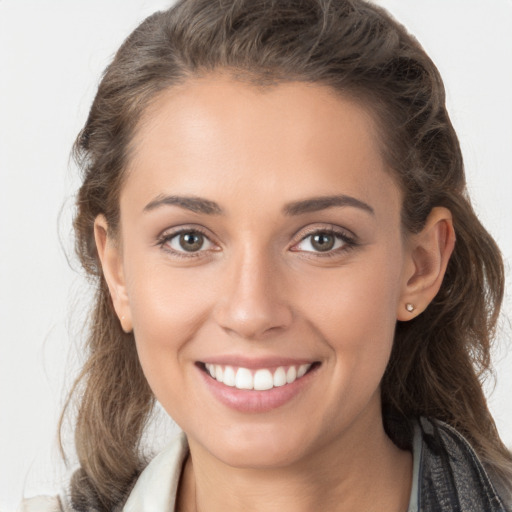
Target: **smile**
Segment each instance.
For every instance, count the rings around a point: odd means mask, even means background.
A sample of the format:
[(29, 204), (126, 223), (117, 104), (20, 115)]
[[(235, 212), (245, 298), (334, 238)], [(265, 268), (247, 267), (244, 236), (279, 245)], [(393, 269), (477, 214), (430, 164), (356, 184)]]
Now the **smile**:
[(277, 408), (283, 406), (310, 388), (321, 366), (321, 361), (304, 362), (304, 360), (295, 362), (288, 360), (275, 361), (253, 360), (245, 362), (236, 357), (221, 357), (218, 361), (200, 362), (195, 363), (207, 388), (212, 395), (223, 404), (239, 412), (246, 413), (265, 413)]
[(221, 383), (227, 386), (245, 390), (251, 390), (262, 391), (271, 389), (275, 387), (281, 387), (290, 384), (303, 377), (314, 364), (291, 365), (287, 367), (281, 366), (274, 370), (263, 368), (255, 370), (251, 370), (246, 368), (205, 363), (205, 368), (212, 378)]

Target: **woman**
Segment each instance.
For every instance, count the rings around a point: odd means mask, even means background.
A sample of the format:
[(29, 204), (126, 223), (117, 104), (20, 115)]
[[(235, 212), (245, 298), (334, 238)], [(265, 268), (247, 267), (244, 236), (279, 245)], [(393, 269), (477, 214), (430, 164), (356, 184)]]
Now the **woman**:
[[(88, 348), (90, 357), (73, 391), (80, 397), (75, 441), (81, 467), (73, 476), (68, 494), (47, 504), (57, 510), (376, 510), (397, 511), (508, 510), (512, 457), (500, 441), (478, 379), (489, 366), (489, 346), (503, 292), (503, 267), (496, 245), (478, 221), (467, 199), (460, 147), (445, 109), (443, 86), (437, 70), (416, 41), (381, 9), (361, 1), (231, 1), (189, 0), (147, 19), (126, 41), (107, 70), (75, 150), (84, 173), (75, 222), (78, 255), (98, 284)], [(185, 433), (149, 464), (139, 454), (140, 440), (156, 398)]]

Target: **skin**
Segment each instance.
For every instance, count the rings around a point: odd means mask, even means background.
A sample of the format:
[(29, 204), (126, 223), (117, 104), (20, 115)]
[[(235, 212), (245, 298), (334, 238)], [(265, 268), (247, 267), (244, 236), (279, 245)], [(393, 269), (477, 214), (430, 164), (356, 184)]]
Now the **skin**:
[[(402, 194), (382, 157), (371, 113), (320, 85), (285, 83), (265, 90), (218, 73), (163, 92), (146, 113), (134, 138), (133, 155), (120, 197), (121, 227), (117, 237), (109, 236), (106, 218), (98, 216), (95, 227), (98, 250), (116, 310), (126, 331), (133, 330), (142, 368), (157, 399), (187, 434), (191, 451), (181, 480), (178, 509), (218, 511), (407, 510), (411, 484), (412, 456), (393, 445), (383, 430), (379, 386), (390, 355), (396, 320), (409, 320), (426, 308), (439, 289), (454, 242), (450, 211), (435, 207), (420, 234), (404, 236), (400, 221)], [(231, 409), (213, 397), (196, 363), (225, 354), (248, 358), (291, 357), (319, 363), (298, 394), (285, 404), (267, 412), (249, 413)], [(350, 196), (370, 208), (351, 202), (290, 215), (290, 203), (336, 195)], [(223, 213), (207, 213), (161, 200), (167, 196), (201, 197), (216, 203)], [(193, 253), (183, 251), (175, 232), (181, 228), (202, 230), (206, 237), (200, 250)], [(324, 254), (311, 244), (311, 232), (324, 231), (337, 233), (335, 249)], [(412, 313), (405, 309), (407, 302), (416, 305)]]

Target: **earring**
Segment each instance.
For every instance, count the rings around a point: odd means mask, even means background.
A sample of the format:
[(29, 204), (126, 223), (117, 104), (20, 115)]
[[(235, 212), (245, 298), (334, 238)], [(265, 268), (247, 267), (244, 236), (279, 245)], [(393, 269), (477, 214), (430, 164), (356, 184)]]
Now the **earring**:
[(120, 323), (122, 328), (124, 332), (128, 334), (129, 333), (133, 331), (130, 328), (129, 330), (125, 329), (124, 325), (123, 325), (125, 321), (125, 317), (123, 314), (120, 318)]
[(411, 303), (406, 303), (405, 307), (408, 312), (413, 312), (415, 310), (415, 306)]

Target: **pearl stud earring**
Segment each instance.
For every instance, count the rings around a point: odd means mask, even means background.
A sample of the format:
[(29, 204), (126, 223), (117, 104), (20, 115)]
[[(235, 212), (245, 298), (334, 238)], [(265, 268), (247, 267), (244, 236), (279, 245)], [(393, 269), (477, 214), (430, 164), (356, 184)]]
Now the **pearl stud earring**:
[(415, 306), (411, 303), (407, 303), (405, 306), (406, 310), (409, 312), (413, 312), (415, 310)]

